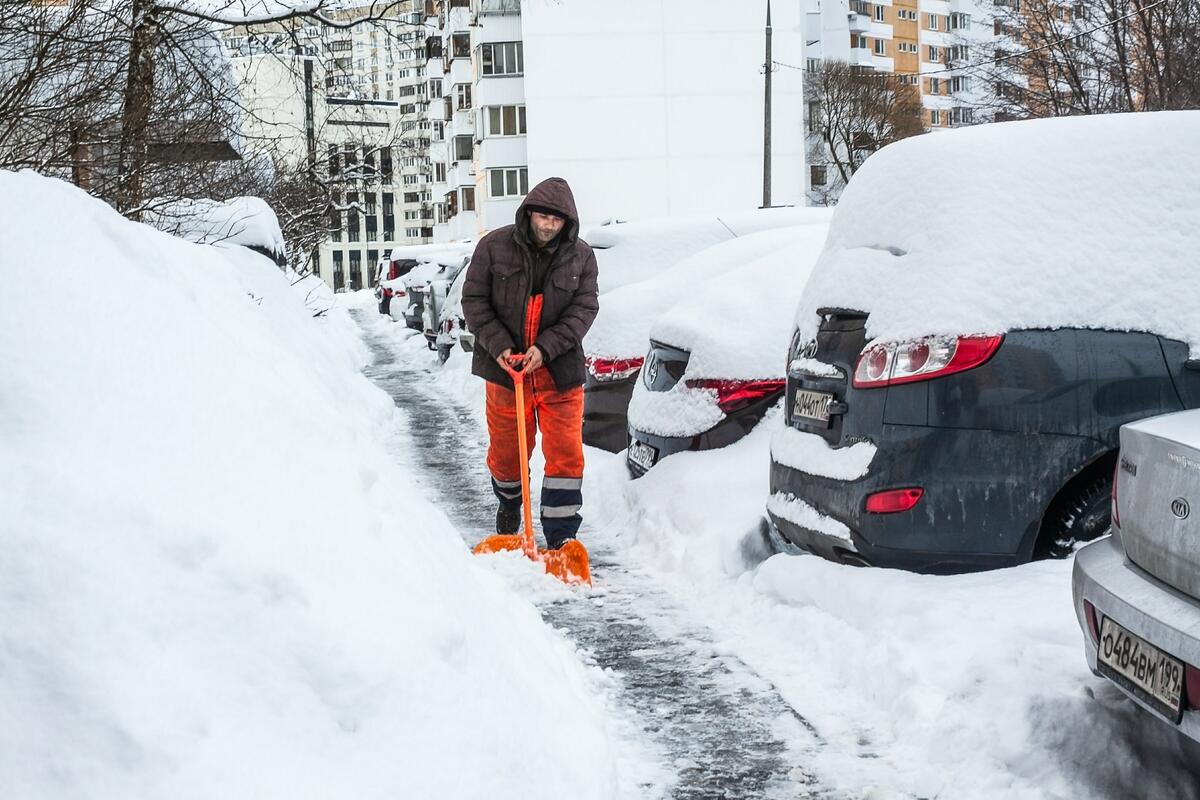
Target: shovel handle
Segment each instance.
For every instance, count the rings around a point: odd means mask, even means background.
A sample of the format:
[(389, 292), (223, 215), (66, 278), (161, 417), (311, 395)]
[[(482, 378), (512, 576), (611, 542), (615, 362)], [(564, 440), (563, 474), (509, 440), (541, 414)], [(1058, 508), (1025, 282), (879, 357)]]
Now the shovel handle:
[(524, 524), (522, 534), (523, 552), (532, 560), (539, 560), (533, 529), (531, 505), (531, 493), (529, 481), (529, 466), (524, 395), (524, 386), (527, 375), (525, 371), (526, 356), (522, 354), (511, 356), (500, 364), (510, 376), (514, 383), (517, 423)]

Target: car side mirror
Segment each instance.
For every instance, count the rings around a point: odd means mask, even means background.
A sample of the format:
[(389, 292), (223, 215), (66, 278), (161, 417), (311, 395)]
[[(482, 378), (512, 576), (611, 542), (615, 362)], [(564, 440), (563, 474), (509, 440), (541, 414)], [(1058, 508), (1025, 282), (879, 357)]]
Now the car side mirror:
[(1200, 371), (1200, 359), (1194, 358), (1189, 358), (1184, 365), (1185, 369), (1192, 371)]

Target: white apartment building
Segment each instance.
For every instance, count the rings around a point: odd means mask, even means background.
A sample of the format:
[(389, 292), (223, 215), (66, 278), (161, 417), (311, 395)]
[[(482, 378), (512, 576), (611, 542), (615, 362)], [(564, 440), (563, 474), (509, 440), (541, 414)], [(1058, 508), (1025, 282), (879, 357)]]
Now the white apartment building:
[[(583, 222), (752, 208), (762, 203), (764, 6), (761, 15), (732, 14), (728, 0), (573, 0), (564, 4), (528, 0), (432, 0), (426, 3), (427, 20), (435, 29), (427, 48), (431, 103), (433, 195), (439, 200), (434, 236), (440, 242), (474, 237), (511, 222), (530, 185), (558, 175), (572, 183)], [(773, 204), (803, 203), (805, 173), (801, 73), (793, 71), (774, 75)], [(774, 49), (778, 60), (803, 59), (802, 16), (799, 0), (775, 12)], [(439, 114), (435, 97), (440, 88), (444, 100)]]
[[(934, 130), (980, 122), (980, 110), (986, 106), (988, 88), (964, 66), (989, 57), (994, 41), (990, 0), (804, 0), (804, 68), (813, 70), (823, 61), (842, 61), (861, 68), (896, 73), (918, 88), (928, 128)], [(809, 200), (823, 199), (833, 178), (822, 165), (814, 162), (806, 175)], [(812, 111), (811, 99), (805, 98), (806, 113)]]
[[(434, 239), (424, 47), (424, 16), (417, 0), (410, 0), (385, 20), (346, 28), (285, 22), (269, 28), (233, 28), (226, 36), (248, 112), (246, 130), (249, 141), (278, 141), (277, 153), (293, 166), (308, 159), (328, 186), (333, 207), (329, 214), (329, 235), (308, 266), (335, 290), (364, 288), (374, 285), (376, 263), (396, 245), (428, 243)], [(362, 11), (348, 8), (342, 14), (348, 18)]]

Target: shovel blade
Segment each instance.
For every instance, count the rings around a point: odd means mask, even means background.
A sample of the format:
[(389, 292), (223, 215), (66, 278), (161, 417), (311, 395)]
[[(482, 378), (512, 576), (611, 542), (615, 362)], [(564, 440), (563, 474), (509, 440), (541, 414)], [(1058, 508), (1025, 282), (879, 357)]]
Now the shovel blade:
[[(569, 585), (580, 584), (592, 585), (590, 571), (590, 561), (588, 553), (583, 544), (577, 540), (572, 539), (556, 550), (539, 549), (534, 560), (542, 562), (547, 573)], [(479, 555), (510, 551), (522, 551), (524, 537), (518, 534), (496, 534), (485, 538), (473, 549), (474, 554)]]

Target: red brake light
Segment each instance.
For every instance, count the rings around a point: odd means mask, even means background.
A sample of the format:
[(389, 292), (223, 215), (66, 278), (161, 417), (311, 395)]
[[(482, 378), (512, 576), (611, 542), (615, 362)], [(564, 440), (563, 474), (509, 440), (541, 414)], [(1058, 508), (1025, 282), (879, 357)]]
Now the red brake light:
[(1188, 708), (1195, 710), (1200, 709), (1200, 670), (1190, 664), (1185, 663), (1185, 671), (1186, 704)]
[(923, 498), (924, 490), (918, 487), (901, 489), (889, 490), (872, 494), (867, 497), (865, 509), (868, 513), (885, 514), (902, 512), (912, 509)]
[(611, 358), (598, 358), (589, 356), (586, 360), (587, 369), (597, 381), (604, 382), (621, 380), (629, 377), (638, 372), (644, 363), (644, 357), (609, 359)]
[(686, 385), (691, 388), (716, 390), (718, 407), (728, 415), (752, 403), (783, 391), (786, 386), (786, 380), (735, 381), (731, 380), (689, 380)]
[(873, 343), (863, 350), (858, 360), (853, 377), (854, 388), (873, 388), (929, 380), (979, 367), (993, 356), (1003, 341), (1003, 335), (974, 335), (970, 336), (934, 336), (910, 341)]
[(1084, 604), (1085, 617), (1093, 643), (1099, 643), (1100, 628), (1098, 620), (1098, 616), (1095, 608), (1091, 602), (1084, 600)]

